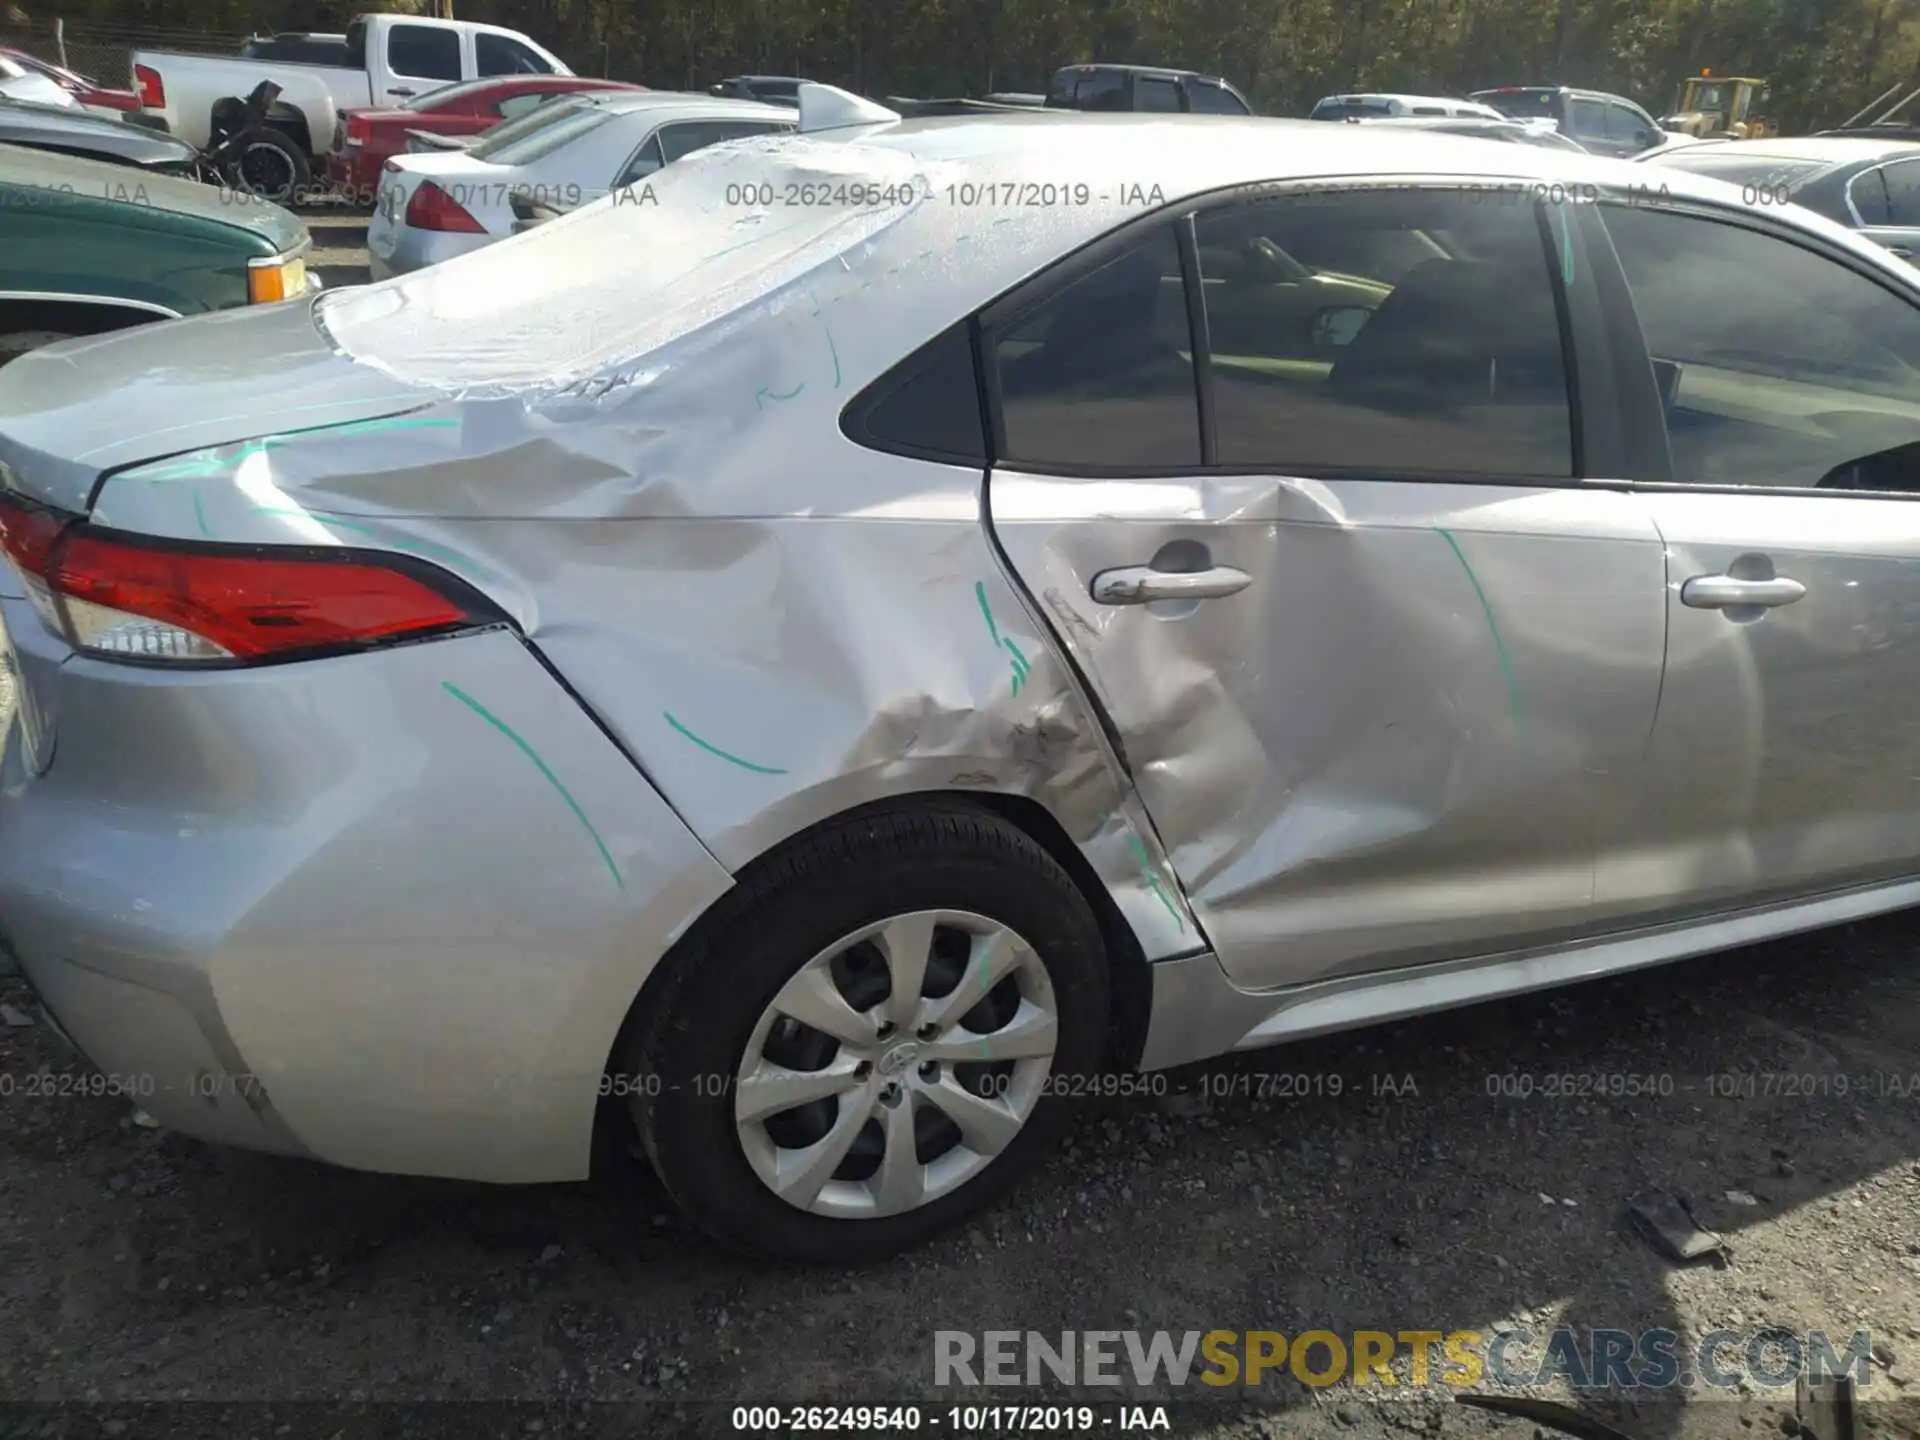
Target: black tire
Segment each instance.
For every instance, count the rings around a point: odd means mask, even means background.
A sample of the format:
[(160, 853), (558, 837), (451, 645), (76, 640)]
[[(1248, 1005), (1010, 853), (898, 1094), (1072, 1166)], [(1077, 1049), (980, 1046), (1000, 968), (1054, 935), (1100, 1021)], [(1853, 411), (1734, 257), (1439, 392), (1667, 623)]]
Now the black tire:
[(1038, 955), (1053, 989), (1059, 1023), (1052, 1076), (1093, 1075), (1099, 1070), (1108, 1020), (1108, 981), (1100, 929), (1086, 900), (1060, 865), (1020, 828), (981, 808), (949, 802), (873, 811), (832, 824), (763, 860), (667, 957), (664, 984), (629, 1029), (615, 1073), (638, 1078), (630, 1106), (644, 1152), (679, 1209), (721, 1244), (742, 1252), (809, 1263), (857, 1264), (882, 1259), (952, 1226), (997, 1200), (1045, 1156), (1068, 1118), (1064, 1086), (1050, 1085), (1019, 1134), (972, 1180), (918, 1208), (885, 1218), (844, 1219), (802, 1211), (774, 1194), (751, 1169), (735, 1130), (732, 1082), (756, 1023), (782, 986), (814, 956), (861, 927), (896, 915), (925, 909), (967, 910), (1012, 928)]
[(311, 168), (307, 155), (285, 133), (269, 128), (262, 128), (246, 138), (233, 164), (236, 188), (279, 205), (290, 205), (307, 196), (311, 183)]

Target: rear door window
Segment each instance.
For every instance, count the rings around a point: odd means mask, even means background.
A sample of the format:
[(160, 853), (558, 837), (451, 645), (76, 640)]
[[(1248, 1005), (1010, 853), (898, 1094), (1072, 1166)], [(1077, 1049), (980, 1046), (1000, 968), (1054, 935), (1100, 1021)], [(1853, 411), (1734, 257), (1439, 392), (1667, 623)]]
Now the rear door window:
[(999, 401), (999, 433), (996, 451), (1015, 467), (1046, 471), (1176, 469), (1201, 463), (1200, 427), (1192, 342), (1174, 228), (1159, 225), (1090, 272), (1082, 273), (995, 328), (987, 343)]
[(1117, 111), (1126, 107), (1126, 75), (1111, 71), (1095, 71), (1078, 76), (1075, 94), (1075, 103), (1079, 108), (1098, 111)]
[(1920, 228), (1920, 160), (1902, 160), (1882, 168), (1887, 193), (1888, 213), (1887, 225), (1904, 228)]
[(397, 77), (457, 81), (462, 78), (459, 35), (456, 31), (420, 25), (401, 24), (391, 27), (388, 38), (388, 68)]
[(1572, 415), (1555, 288), (1539, 223), (1531, 207), (1477, 205), (1467, 193), (1439, 189), (1298, 196), (1203, 211), (1195, 222), (1209, 335), (1210, 372), (1220, 465), (1295, 473), (1323, 470), (1568, 479), (1573, 473)]
[(1181, 109), (1178, 84), (1174, 79), (1149, 76), (1137, 77), (1135, 90), (1136, 102), (1135, 108), (1141, 112), (1164, 113), (1178, 113)]
[(1887, 287), (1810, 250), (1739, 225), (1640, 205), (1606, 205), (1604, 220), (1628, 283), (1646, 347), (1663, 378), (1674, 481), (1719, 486), (1833, 489), (1920, 492), (1920, 312)]
[(1885, 226), (1891, 224), (1891, 213), (1886, 181), (1887, 167), (1878, 167), (1855, 176), (1849, 183), (1847, 197), (1860, 226)]

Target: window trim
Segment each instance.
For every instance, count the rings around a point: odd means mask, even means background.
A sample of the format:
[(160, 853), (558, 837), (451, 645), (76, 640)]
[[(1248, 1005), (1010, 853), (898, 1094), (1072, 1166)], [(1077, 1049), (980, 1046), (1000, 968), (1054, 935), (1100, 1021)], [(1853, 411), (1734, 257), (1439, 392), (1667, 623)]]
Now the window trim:
[[(1789, 245), (1839, 265), (1905, 303), (1920, 319), (1920, 276), (1910, 283), (1905, 276), (1884, 272), (1840, 243), (1772, 217), (1688, 197), (1672, 197), (1656, 201), (1634, 198), (1619, 187), (1603, 186), (1600, 202), (1588, 207), (1608, 238), (1604, 249), (1592, 257), (1595, 270), (1610, 271), (1617, 284), (1603, 284), (1602, 291), (1610, 296), (1606, 314), (1610, 343), (1646, 360), (1650, 379), (1652, 357), (1631, 298), (1630, 285), (1604, 225), (1603, 209), (1608, 205), (1661, 212), (1746, 230)], [(1702, 483), (1673, 478), (1669, 459), (1667, 474), (1659, 479), (1628, 475), (1624, 489), (1641, 492), (1920, 502), (1920, 492), (1823, 489), (1811, 486), (1769, 486)], [(1665, 414), (1655, 389), (1640, 397), (1635, 417), (1640, 425), (1653, 423), (1671, 453)], [(1649, 415), (1643, 405), (1649, 395), (1653, 404)]]
[[(1577, 294), (1593, 285), (1593, 267), (1586, 262), (1579, 226), (1572, 235), (1579, 284), (1569, 296), (1543, 212), (1550, 201), (1534, 200), (1544, 265), (1554, 291), (1567, 381), (1572, 476), (1496, 475), (1447, 470), (1415, 471), (1366, 466), (1223, 465), (1206, 458), (1217, 454), (1217, 436), (1211, 423), (1203, 424), (1199, 465), (1106, 466), (1023, 461), (1004, 455), (1004, 419), (992, 348), (994, 339), (1060, 290), (1132, 247), (1144, 226), (1171, 222), (1184, 249), (1200, 213), (1240, 205), (1251, 205), (1334, 188), (1346, 193), (1361, 189), (1463, 191), (1474, 185), (1536, 182), (1538, 177), (1423, 174), (1337, 175), (1244, 183), (1188, 197), (1135, 217), (1061, 257), (979, 309), (977, 363), (987, 403), (989, 465), (991, 469), (1064, 478), (1138, 479), (1289, 474), (1312, 479), (1484, 485), (1518, 489), (1623, 488), (1625, 475), (1586, 476), (1597, 456), (1624, 462), (1625, 434), (1612, 414), (1587, 415), (1586, 397), (1611, 394), (1612, 385), (1600, 368), (1612, 362), (1600, 345), (1601, 305), (1595, 294), (1580, 302)], [(1211, 399), (1211, 357), (1195, 333), (1196, 407), (1204, 362)], [(1191, 333), (1195, 298), (1183, 261)]]

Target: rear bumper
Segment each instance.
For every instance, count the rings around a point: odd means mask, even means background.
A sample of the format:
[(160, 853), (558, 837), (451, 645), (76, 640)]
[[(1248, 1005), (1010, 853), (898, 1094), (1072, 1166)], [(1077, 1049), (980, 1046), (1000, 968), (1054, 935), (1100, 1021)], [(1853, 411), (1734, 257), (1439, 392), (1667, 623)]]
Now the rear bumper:
[(381, 169), (385, 156), (358, 150), (345, 152), (337, 151), (327, 154), (325, 170), (327, 179), (335, 190), (349, 197), (358, 205), (372, 206), (376, 202)]
[(369, 228), (367, 244), (369, 267), (372, 278), (378, 280), (412, 272), (481, 248), (499, 238), (493, 235), (422, 231), (400, 224), (380, 224), (377, 219)]
[(586, 1174), (601, 1074), (623, 1017), (671, 939), (732, 882), (631, 765), (513, 634), (500, 631), (352, 657), (247, 671), (185, 675), (70, 658), (60, 665), (57, 745), (44, 774), (0, 789), (0, 933), (54, 1018), (86, 1055), (163, 1124), (214, 1141), (311, 1156), (356, 1168), (501, 1181), (563, 1180)]

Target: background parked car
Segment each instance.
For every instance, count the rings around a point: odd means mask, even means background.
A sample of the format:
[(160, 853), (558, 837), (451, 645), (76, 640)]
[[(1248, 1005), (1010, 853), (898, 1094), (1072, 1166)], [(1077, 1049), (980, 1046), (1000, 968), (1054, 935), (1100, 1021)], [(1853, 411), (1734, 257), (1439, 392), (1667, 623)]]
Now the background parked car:
[(262, 80), (271, 79), (282, 87), (270, 122), (286, 134), (310, 167), (332, 144), (341, 110), (393, 105), (461, 80), (497, 74), (572, 74), (565, 64), (521, 33), (493, 26), (412, 16), (375, 14), (355, 18), (345, 33), (345, 63), (334, 65), (136, 50), (132, 56), (133, 74), (141, 99), (143, 120), (202, 147), (230, 118), (233, 107)]
[(571, 76), (518, 75), (481, 78), (449, 86), (416, 97), (397, 107), (346, 110), (341, 115), (327, 162), (327, 174), (336, 189), (372, 204), (384, 161), (409, 149), (409, 136), (416, 133), (442, 137), (472, 136), (525, 114), (556, 95), (588, 91), (633, 91), (645, 88), (626, 83)]
[(1129, 111), (1157, 113), (1251, 114), (1251, 106), (1240, 92), (1221, 78), (1186, 70), (1160, 67), (1107, 64), (1077, 64), (1059, 68), (1053, 73), (1044, 103), (1047, 107), (1086, 111)]
[(1753, 141), (1711, 140), (1679, 144), (1645, 157), (1659, 168), (1671, 167), (1738, 185), (1755, 205), (1798, 204), (1851, 229), (1911, 261), (1920, 250), (1920, 143), (1851, 137), (1807, 137)]
[(710, 87), (708, 93), (717, 97), (783, 105), (798, 108), (797, 94), (799, 85), (807, 82), (795, 77), (760, 75), (743, 75), (721, 80)]
[(85, 109), (113, 116), (134, 111), (139, 108), (139, 96), (131, 90), (103, 87), (95, 80), (46, 61), (13, 47), (0, 47), (0, 59), (46, 77), (68, 94), (77, 105)]
[(1465, 135), (1563, 150), (1575, 153), (1587, 153), (1582, 146), (1549, 123), (1530, 123), (1518, 120), (1488, 119), (1471, 116), (1388, 116), (1358, 118), (1354, 123), (1419, 131)]
[(1644, 109), (1621, 96), (1560, 86), (1517, 86), (1476, 91), (1471, 97), (1517, 119), (1549, 119), (1564, 133), (1579, 141), (1591, 153), (1623, 158), (1635, 156), (1668, 143), (1671, 137)]
[(192, 145), (161, 133), (94, 114), (74, 106), (63, 107), (21, 102), (0, 101), (0, 143), (66, 154), (163, 173), (190, 175), (201, 153)]
[(1452, 97), (1383, 93), (1349, 93), (1325, 97), (1316, 103), (1306, 118), (1318, 121), (1411, 117), (1446, 117), (1500, 120), (1506, 117), (1499, 111), (1481, 103)]
[(75, 98), (53, 79), (35, 68), (30, 68), (5, 54), (0, 54), (0, 97), (63, 108), (78, 106)]
[(169, 318), (297, 297), (311, 288), (304, 266), (310, 239), (304, 223), (286, 210), (190, 180), (0, 144), (0, 364), (53, 341)]
[(368, 264), (375, 279), (428, 266), (511, 235), (521, 221), (512, 207), (515, 196), (560, 211), (571, 210), (636, 181), (691, 152), (719, 142), (794, 128), (794, 110), (704, 95), (653, 91), (565, 96), (489, 133), (463, 151), (395, 157), (383, 171), (379, 204), (367, 230)]

